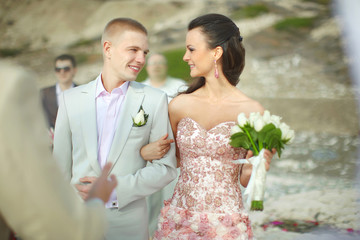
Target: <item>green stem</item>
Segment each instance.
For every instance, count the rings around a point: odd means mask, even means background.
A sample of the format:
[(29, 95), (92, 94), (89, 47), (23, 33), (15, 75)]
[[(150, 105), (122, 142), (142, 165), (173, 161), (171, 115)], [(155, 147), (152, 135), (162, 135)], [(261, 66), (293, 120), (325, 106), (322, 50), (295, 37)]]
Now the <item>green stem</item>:
[(245, 128), (243, 128), (243, 129), (247, 135), (250, 140), (252, 145), (255, 152), (256, 157), (259, 153), (256, 146), (251, 137), (247, 129)]
[(262, 141), (259, 141), (259, 150), (263, 149), (263, 145)]
[(249, 210), (254, 211), (263, 211), (264, 207), (263, 206), (263, 201), (252, 201), (251, 204), (251, 209)]

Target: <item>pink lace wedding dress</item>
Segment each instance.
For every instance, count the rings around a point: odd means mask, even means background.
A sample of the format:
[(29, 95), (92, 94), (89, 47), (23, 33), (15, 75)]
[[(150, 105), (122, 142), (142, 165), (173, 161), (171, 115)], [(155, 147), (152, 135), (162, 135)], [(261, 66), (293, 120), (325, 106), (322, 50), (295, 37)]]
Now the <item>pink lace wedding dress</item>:
[(203, 240), (210, 239), (253, 239), (253, 235), (249, 219), (248, 214), (243, 207), (241, 191), (238, 183), (239, 177), (240, 165), (231, 162), (240, 158), (245, 158), (246, 150), (234, 148), (229, 145), (230, 131), (235, 122), (224, 122), (217, 125), (210, 130), (206, 130), (196, 122), (190, 118), (184, 118), (178, 123), (177, 142), (180, 151), (181, 165), (181, 172), (173, 196), (169, 201), (165, 201), (165, 205), (161, 211), (159, 218), (158, 229), (155, 233), (154, 239), (170, 239), (174, 240), (179, 239), (199, 239)]

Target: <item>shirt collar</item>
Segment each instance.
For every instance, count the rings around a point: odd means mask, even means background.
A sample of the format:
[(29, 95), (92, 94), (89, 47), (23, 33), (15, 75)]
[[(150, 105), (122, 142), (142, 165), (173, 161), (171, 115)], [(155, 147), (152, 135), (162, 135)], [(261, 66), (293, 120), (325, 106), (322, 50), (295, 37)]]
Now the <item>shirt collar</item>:
[[(56, 87), (55, 85), (56, 89), (56, 95), (59, 95), (63, 92), (60, 87), (59, 83), (56, 83)], [(73, 88), (75, 86), (73, 82), (70, 88)]]
[[(101, 74), (97, 77), (96, 81), (97, 81), (96, 87), (96, 91), (95, 98), (97, 98), (103, 94), (104, 93), (108, 93), (104, 87), (102, 82), (101, 79), (102, 74)], [(126, 95), (128, 89), (129, 83), (129, 81), (125, 81), (121, 86), (116, 88), (112, 90), (112, 92), (116, 92), (118, 91), (117, 89), (121, 90), (120, 91), (120, 95)]]

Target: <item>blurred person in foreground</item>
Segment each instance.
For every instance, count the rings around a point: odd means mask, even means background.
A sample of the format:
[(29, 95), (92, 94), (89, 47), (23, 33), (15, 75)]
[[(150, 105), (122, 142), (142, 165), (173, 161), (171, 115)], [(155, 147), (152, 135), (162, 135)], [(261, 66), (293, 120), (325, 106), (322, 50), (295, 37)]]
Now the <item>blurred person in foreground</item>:
[(57, 81), (55, 85), (41, 89), (42, 102), (44, 110), (45, 111), (49, 127), (51, 137), (53, 137), (53, 134), (61, 93), (67, 90), (77, 86), (73, 80), (77, 71), (75, 56), (68, 54), (63, 54), (56, 57), (54, 61), (54, 70)]
[(54, 155), (71, 184), (75, 185), (81, 196), (86, 200), (88, 191), (94, 180), (100, 175), (101, 170), (106, 162), (113, 163), (112, 173), (117, 177), (118, 184), (109, 201), (106, 205), (106, 210), (109, 227), (105, 239), (147, 240), (149, 236), (147, 207), (145, 198), (164, 187), (176, 177), (176, 162), (174, 145), (164, 150), (170, 151), (159, 160), (154, 160), (150, 165), (140, 156), (141, 147), (168, 135), (173, 138), (168, 116), (168, 105), (166, 93), (135, 81), (138, 74), (145, 65), (145, 57), (149, 51), (148, 46), (147, 30), (141, 23), (129, 18), (117, 18), (112, 20), (106, 25), (102, 36), (103, 66), (102, 71), (94, 81), (67, 91), (62, 94), (55, 128), (54, 143)]
[(19, 237), (24, 240), (59, 240), (68, 239), (99, 240), (103, 238), (106, 226), (104, 203), (108, 200), (110, 195), (116, 184), (116, 180), (113, 176), (108, 180), (108, 174), (112, 165), (105, 166), (101, 176), (90, 191), (88, 201), (84, 204), (75, 192), (64, 179), (49, 150), (46, 129), (45, 117), (41, 107), (39, 92), (36, 86), (35, 77), (29, 72), (20, 67), (0, 61), (0, 160), (1, 164), (0, 171), (0, 239), (9, 239), (10, 229)]

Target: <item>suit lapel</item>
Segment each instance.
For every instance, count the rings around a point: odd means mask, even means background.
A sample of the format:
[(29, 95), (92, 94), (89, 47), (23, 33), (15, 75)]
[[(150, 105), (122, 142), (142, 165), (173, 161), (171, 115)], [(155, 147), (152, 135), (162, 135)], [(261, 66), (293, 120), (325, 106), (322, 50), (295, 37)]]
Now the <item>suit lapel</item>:
[(91, 165), (95, 171), (99, 174), (101, 174), (101, 170), (100, 166), (98, 162), (98, 151), (97, 134), (96, 111), (95, 92), (96, 94), (96, 80), (89, 83), (85, 89), (81, 92), (82, 96), (81, 111), (83, 111), (81, 122), (83, 137), (84, 142), (88, 160), (89, 160)]
[(115, 133), (111, 148), (108, 157), (108, 161), (113, 163), (113, 165), (116, 163), (124, 147), (130, 133), (133, 123), (132, 117), (135, 117), (138, 112), (143, 101), (144, 95), (143, 88), (141, 84), (131, 81), (128, 90), (124, 100), (120, 114), (117, 121), (117, 129)]

